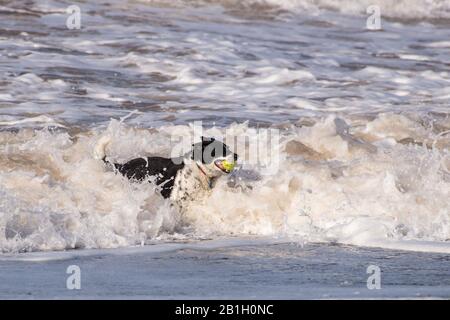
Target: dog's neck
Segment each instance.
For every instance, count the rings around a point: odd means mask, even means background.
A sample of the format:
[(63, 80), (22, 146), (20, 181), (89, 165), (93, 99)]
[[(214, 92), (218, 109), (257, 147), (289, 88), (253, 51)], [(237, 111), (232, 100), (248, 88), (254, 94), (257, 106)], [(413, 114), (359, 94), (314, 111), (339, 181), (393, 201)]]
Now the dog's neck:
[(210, 189), (212, 188), (212, 186), (213, 178), (209, 177), (207, 174), (198, 163), (194, 163), (196, 164), (196, 166), (200, 172), (200, 174), (202, 177), (202, 179), (201, 179), (204, 186)]
[(188, 176), (192, 176), (192, 178), (196, 180), (200, 183), (200, 187), (203, 189), (207, 190), (211, 189), (216, 178), (217, 177), (212, 177), (208, 175), (208, 171), (195, 161), (191, 159), (184, 159), (183, 162), (185, 166), (184, 165), (182, 176), (186, 178)]
[(177, 173), (170, 198), (177, 204), (180, 210), (186, 210), (187, 202), (201, 198), (209, 192), (213, 186), (215, 178), (211, 178), (207, 175), (207, 171), (202, 168), (194, 161), (189, 159), (184, 161), (184, 167)]

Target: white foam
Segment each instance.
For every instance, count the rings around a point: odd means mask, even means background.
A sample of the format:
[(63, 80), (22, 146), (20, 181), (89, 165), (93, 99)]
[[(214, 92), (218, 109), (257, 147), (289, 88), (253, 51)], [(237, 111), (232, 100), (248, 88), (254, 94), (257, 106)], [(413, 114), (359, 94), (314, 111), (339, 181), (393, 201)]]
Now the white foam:
[[(51, 32), (64, 27), (64, 13), (53, 0), (43, 7), (37, 5), (12, 14), (21, 14), (42, 9), (38, 36), (30, 31), (36, 28), (36, 18), (14, 26), (1, 37), (2, 51), (0, 137), (0, 251), (57, 250), (68, 248), (105, 248), (129, 246), (159, 239), (244, 236), (292, 237), (296, 241), (319, 241), (388, 246), (417, 242), (435, 244), (445, 252), (449, 237), (449, 142), (448, 105), (450, 76), (447, 70), (449, 31), (433, 19), (448, 18), (448, 1), (396, 1), (219, 0), (215, 1), (177, 2), (184, 10), (161, 6), (130, 3), (84, 4), (83, 32), (73, 31), (75, 38)], [(250, 165), (235, 173), (238, 182), (221, 181), (208, 199), (197, 203), (181, 218), (156, 193), (152, 185), (131, 184), (125, 179), (105, 170), (102, 163), (93, 159), (92, 149), (105, 130), (113, 139), (107, 150), (109, 156), (120, 163), (144, 155), (170, 155), (170, 135), (191, 136), (194, 130), (185, 123), (204, 118), (221, 126), (208, 129), (207, 134), (218, 136), (228, 128), (234, 136), (245, 135), (261, 123), (282, 129), (279, 172), (270, 176), (263, 169)], [(381, 6), (383, 32), (366, 31), (366, 8), (370, 3)], [(129, 126), (108, 119), (126, 115), (135, 105), (142, 110), (128, 119)], [(430, 19), (430, 23), (404, 23), (403, 19)], [(258, 136), (253, 135), (248, 146), (254, 147)], [(114, 14), (89, 14), (118, 11), (123, 19)], [(147, 18), (142, 24), (135, 18), (142, 15)]]
[(266, 67), (255, 69), (255, 71), (265, 76), (253, 80), (254, 83), (259, 84), (265, 84), (280, 85), (289, 83), (294, 81), (305, 80), (315, 80), (314, 76), (309, 72), (304, 70), (289, 70), (285, 68), (280, 70), (276, 68), (270, 67)]
[[(80, 133), (75, 140), (65, 133), (50, 133), (44, 130), (35, 132), (23, 128), (18, 134), (0, 132), (2, 158), (0, 176), (1, 203), (0, 228), (6, 231), (0, 239), (1, 251), (45, 250), (58, 250), (72, 248), (110, 248), (136, 245), (157, 239), (164, 239), (233, 236), (252, 236), (287, 237), (296, 241), (329, 241), (349, 244), (424, 251), (449, 252), (450, 224), (448, 200), (450, 193), (448, 137), (445, 133), (437, 135), (405, 115), (385, 114), (356, 126), (351, 125), (352, 121), (330, 117), (320, 120), (310, 127), (292, 127), (282, 135), (280, 171), (254, 179), (242, 170), (235, 173), (236, 182), (231, 184), (225, 179), (219, 181), (209, 197), (191, 205), (188, 211), (180, 217), (154, 190), (151, 184), (137, 184), (104, 169), (103, 164), (92, 157), (92, 148), (103, 133), (98, 130)], [(193, 128), (188, 126), (165, 126), (158, 130), (134, 129), (112, 120), (107, 130), (112, 140), (106, 151), (111, 158), (121, 162), (137, 156), (156, 154), (167, 156), (170, 152), (169, 134), (191, 135)], [(228, 127), (229, 134), (238, 136), (251, 130), (245, 123)], [(407, 138), (430, 145), (434, 143), (433, 149), (402, 143)], [(214, 136), (224, 132), (221, 128), (210, 128), (204, 134)]]
[[(347, 14), (365, 14), (368, 7), (374, 5), (379, 6), (381, 15), (392, 18), (413, 19), (437, 19), (441, 18), (450, 19), (450, 1), (446, 0), (399, 0), (395, 1), (389, 0), (361, 0), (357, 1), (349, 0), (342, 0), (338, 1), (332, 0), (235, 0), (217, 0), (213, 2), (226, 6), (257, 7), (267, 6), (296, 12), (305, 11), (316, 14), (322, 10), (332, 10)], [(189, 4), (189, 0), (180, 0), (176, 1), (162, 0), (143, 0), (141, 1), (156, 3), (185, 4)], [(212, 1), (200, 1), (195, 3), (209, 3)]]

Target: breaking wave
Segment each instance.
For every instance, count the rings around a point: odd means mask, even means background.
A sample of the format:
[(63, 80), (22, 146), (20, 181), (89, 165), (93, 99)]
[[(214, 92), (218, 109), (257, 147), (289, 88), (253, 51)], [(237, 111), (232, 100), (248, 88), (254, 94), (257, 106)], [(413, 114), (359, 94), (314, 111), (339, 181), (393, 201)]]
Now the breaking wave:
[[(449, 252), (450, 242), (450, 117), (445, 114), (430, 113), (422, 115), (384, 113), (374, 116), (305, 118), (273, 127), (280, 130), (279, 164), (277, 173), (265, 174), (260, 168), (245, 163), (246, 155), (242, 155), (241, 167), (229, 177), (221, 179), (208, 198), (191, 203), (187, 211), (181, 214), (170, 207), (169, 202), (155, 193), (155, 187), (147, 183), (134, 183), (106, 169), (103, 164), (92, 157), (93, 146), (105, 131), (114, 138), (108, 152), (116, 161), (125, 161), (138, 156), (151, 155), (169, 156), (171, 135), (188, 136), (193, 134), (193, 127), (186, 125), (169, 125), (151, 129), (135, 128), (113, 119), (106, 129), (72, 130), (55, 126), (38, 129), (25, 126), (13, 129), (6, 127), (0, 133), (0, 246), (1, 252), (13, 252), (83, 248), (108, 248), (143, 244), (154, 240), (195, 239), (226, 236), (258, 236), (287, 237), (295, 241), (318, 241), (388, 247), (393, 243), (421, 242), (430, 241), (440, 245), (440, 251)], [(233, 136), (250, 135), (250, 145), (258, 139), (258, 134), (245, 123), (235, 123), (225, 128), (213, 127), (205, 130), (206, 135), (219, 137), (225, 134)]]

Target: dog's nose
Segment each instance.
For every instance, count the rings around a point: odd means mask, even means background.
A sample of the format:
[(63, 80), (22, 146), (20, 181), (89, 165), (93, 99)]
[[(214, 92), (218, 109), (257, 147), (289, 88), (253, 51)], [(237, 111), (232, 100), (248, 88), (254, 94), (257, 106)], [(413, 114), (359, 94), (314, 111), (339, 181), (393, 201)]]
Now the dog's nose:
[(237, 161), (238, 159), (238, 155), (236, 154), (234, 154), (234, 161)]

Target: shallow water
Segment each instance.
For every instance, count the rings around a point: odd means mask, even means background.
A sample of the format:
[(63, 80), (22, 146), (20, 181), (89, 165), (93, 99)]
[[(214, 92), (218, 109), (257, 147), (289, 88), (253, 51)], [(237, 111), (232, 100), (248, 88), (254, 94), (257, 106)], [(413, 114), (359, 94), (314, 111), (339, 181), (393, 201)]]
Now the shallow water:
[[(35, 255), (26, 254), (8, 260), (0, 257), (0, 275), (1, 285), (0, 298), (19, 299), (88, 298), (115, 299), (282, 299), (319, 299), (406, 298), (421, 299), (450, 297), (450, 273), (448, 268), (449, 256), (442, 254), (407, 252), (397, 250), (387, 251), (382, 249), (316, 244), (301, 246), (295, 243), (271, 243), (264, 240), (252, 241), (242, 239), (234, 242), (203, 242), (188, 244), (173, 244), (150, 246), (139, 248), (94, 251), (90, 253), (83, 250), (67, 254), (50, 253)], [(66, 270), (71, 264), (80, 267), (80, 290), (68, 290), (66, 286), (67, 277)], [(367, 267), (374, 264), (380, 268), (380, 289), (368, 289), (367, 284)]]
[[(366, 30), (366, 3), (345, 1), (339, 9), (330, 1), (178, 1), (109, 1), (81, 4), (81, 30), (67, 30), (65, 9), (74, 1), (29, 1), (26, 5), (13, 1), (3, 1), (0, 10), (0, 243), (1, 252), (48, 251), (78, 248), (112, 248), (152, 242), (238, 236), (290, 237), (295, 243), (321, 242), (450, 253), (450, 120), (449, 116), (450, 80), (450, 5), (448, 1), (415, 1), (396, 6), (386, 1), (370, 1), (381, 5), (383, 31)], [(131, 183), (109, 171), (91, 156), (97, 139), (106, 134), (112, 137), (108, 156), (121, 162), (141, 155), (172, 155), (172, 138), (194, 136), (194, 120), (203, 120), (206, 136), (227, 136), (230, 146), (234, 137), (246, 136), (249, 140), (241, 154), (241, 169), (219, 183), (208, 198), (194, 203), (182, 216), (157, 195), (151, 185)], [(276, 155), (276, 173), (246, 160), (252, 148), (264, 135), (263, 127), (279, 130), (279, 143), (259, 157), (268, 163)]]

